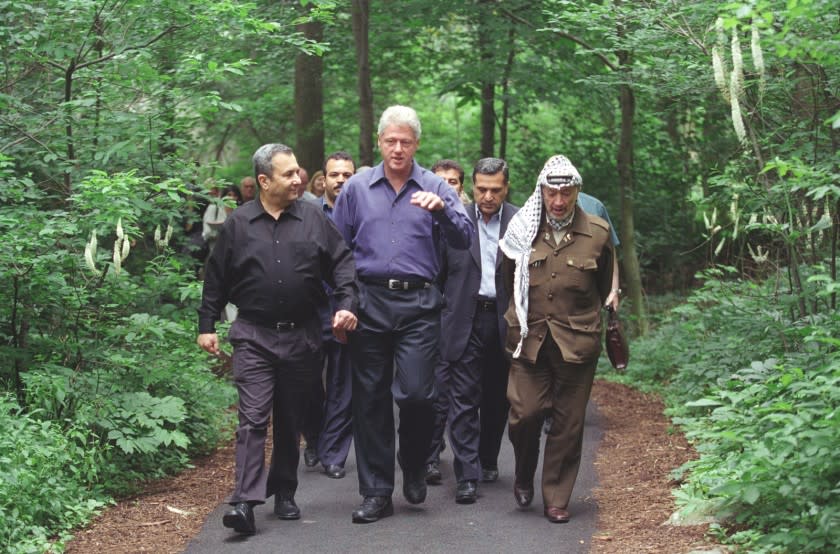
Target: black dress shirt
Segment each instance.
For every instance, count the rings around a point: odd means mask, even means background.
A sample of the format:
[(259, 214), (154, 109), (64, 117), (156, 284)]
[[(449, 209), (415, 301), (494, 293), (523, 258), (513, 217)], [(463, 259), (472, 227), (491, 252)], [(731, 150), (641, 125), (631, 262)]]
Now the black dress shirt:
[(318, 317), (318, 308), (327, 302), (322, 281), (326, 281), (333, 289), (336, 310), (348, 310), (356, 314), (358, 303), (358, 289), (355, 279), (355, 266), (351, 252), (333, 223), (324, 215), (320, 206), (310, 202), (294, 201), (276, 220), (266, 212), (258, 198), (236, 209), (225, 221), (206, 265), (202, 302), (199, 312), (199, 333), (212, 333), (225, 305), (230, 301), (239, 308), (239, 317), (258, 324), (270, 325), (278, 321), (307, 322)]

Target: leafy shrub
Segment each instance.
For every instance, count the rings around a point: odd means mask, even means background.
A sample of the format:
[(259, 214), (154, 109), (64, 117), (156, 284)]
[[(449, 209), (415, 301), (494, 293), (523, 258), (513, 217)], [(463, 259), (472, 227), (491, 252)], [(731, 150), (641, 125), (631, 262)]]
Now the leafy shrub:
[[(716, 508), (717, 513), (738, 524), (764, 530), (766, 535), (745, 534), (734, 539), (749, 537), (752, 548), (772, 552), (782, 550), (790, 552), (825, 552), (840, 543), (840, 462), (836, 455), (840, 425), (840, 360), (836, 356), (828, 363), (821, 363), (816, 356), (791, 356), (790, 362), (813, 364), (806, 367), (781, 365), (775, 360), (756, 362), (732, 375), (708, 397), (688, 403), (688, 407), (712, 409), (708, 416), (679, 418), (676, 422), (686, 426), (688, 439), (697, 442), (701, 458), (688, 464), (690, 487), (700, 491)], [(683, 499), (690, 508), (691, 500)]]
[(683, 511), (698, 511), (715, 516), (725, 523), (723, 539), (755, 552), (828, 552), (840, 542), (840, 462), (836, 455), (840, 442), (840, 333), (840, 313), (818, 313), (803, 319), (791, 319), (788, 299), (779, 294), (778, 283), (773, 279), (760, 283), (730, 277), (734, 272), (722, 268), (704, 272), (705, 284), (682, 305), (674, 308), (652, 334), (633, 342), (633, 362), (622, 379), (661, 391), (668, 402), (669, 410), (701, 455), (680, 469), (685, 483), (675, 495)]
[(0, 435), (0, 518), (4, 523), (0, 528), (0, 550), (11, 553), (24, 552), (46, 552), (57, 535), (60, 543), (70, 537), (69, 531), (85, 522), (110, 500), (101, 488), (94, 485), (108, 449), (104, 446), (97, 446), (97, 442), (86, 429), (73, 426), (66, 428), (52, 422), (39, 420), (23, 412), (10, 395), (3, 393), (0, 397), (0, 426), (4, 431)]
[[(208, 371), (208, 356), (195, 345), (195, 306), (200, 290), (191, 260), (180, 256), (162, 240), (146, 241), (158, 226), (166, 227), (184, 207), (187, 194), (184, 183), (141, 178), (131, 173), (108, 176), (98, 171), (75, 185), (70, 198), (55, 197), (28, 180), (11, 177), (8, 163), (0, 157), (0, 267), (0, 393), (11, 392), (18, 404), (13, 408), (4, 407), (2, 417), (19, 416), (16, 434), (0, 447), (3, 474), (10, 477), (0, 510), (10, 535), (1, 542), (20, 543), (22, 550), (42, 551), (45, 537), (66, 535), (66, 529), (82, 524), (107, 495), (132, 492), (141, 481), (174, 473), (188, 465), (190, 456), (211, 451), (229, 432), (233, 418), (229, 409), (236, 395), (230, 384)], [(70, 456), (77, 460), (67, 468), (73, 478), (52, 469)], [(29, 491), (40, 481), (50, 484), (41, 491)], [(27, 543), (20, 533), (30, 528), (33, 540)], [(53, 502), (55, 485), (50, 476), (63, 487)], [(50, 436), (42, 440), (28, 440), (30, 434)], [(118, 261), (113, 252), (132, 254)]]

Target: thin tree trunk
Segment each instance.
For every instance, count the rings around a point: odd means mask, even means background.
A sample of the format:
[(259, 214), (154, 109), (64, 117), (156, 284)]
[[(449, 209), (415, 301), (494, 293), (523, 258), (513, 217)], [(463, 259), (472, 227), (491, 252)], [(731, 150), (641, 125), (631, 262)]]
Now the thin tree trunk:
[[(64, 76), (64, 100), (66, 112), (65, 133), (67, 157), (67, 161), (72, 164), (76, 159), (73, 139), (72, 116), (72, 110), (69, 104), (72, 98), (73, 75), (76, 67), (75, 57), (66, 69)], [(65, 170), (63, 177), (64, 187), (64, 195), (69, 198), (72, 186), (70, 168)]]
[[(619, 87), (619, 100), (621, 115), (621, 126), (619, 146), (617, 157), (622, 218), (620, 227), (622, 251), (622, 274), (627, 285), (633, 313), (638, 323), (640, 334), (644, 335), (649, 330), (642, 290), (641, 274), (636, 251), (634, 215), (634, 177), (633, 173), (634, 157), (633, 131), (634, 127), (635, 101), (633, 89), (625, 80)], [(617, 52), (621, 71), (629, 73), (631, 61), (628, 51)]]
[(370, 4), (369, 0), (352, 0), (352, 25), (356, 54), (358, 81), (359, 107), (359, 165), (373, 165), (374, 161), (373, 149), (374, 137), (374, 123), (373, 98), (369, 57), (369, 22)]
[[(295, 153), (299, 165), (312, 173), (322, 166), (325, 155), (323, 115), (323, 61), (321, 57), (301, 52), (297, 54), (295, 66), (295, 122), (296, 136)], [(311, 21), (298, 25), (299, 29), (307, 39), (319, 42), (323, 39), (323, 23)]]
[(491, 47), (493, 36), (492, 26), (490, 24), (490, 19), (492, 15), (490, 11), (492, 7), (488, 0), (481, 0), (478, 30), (478, 44), (482, 68), (481, 88), (480, 141), (480, 151), (481, 157), (490, 157), (494, 155), (496, 117), (495, 110), (495, 81), (492, 76), (493, 58)]
[(515, 29), (512, 25), (508, 33), (508, 40), (510, 47), (502, 81), (502, 118), (500, 126), (499, 157), (506, 160), (506, 151), (510, 108), (511, 100), (509, 94), (509, 84), (515, 57)]

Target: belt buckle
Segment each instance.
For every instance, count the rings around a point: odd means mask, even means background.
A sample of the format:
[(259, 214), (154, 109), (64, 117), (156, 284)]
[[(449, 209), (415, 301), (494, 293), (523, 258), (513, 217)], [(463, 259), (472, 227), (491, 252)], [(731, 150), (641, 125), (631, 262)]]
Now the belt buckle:
[(394, 279), (388, 279), (387, 284), (387, 288), (390, 290), (407, 290), (408, 283)]
[(295, 327), (295, 323), (293, 322), (277, 322), (275, 325), (275, 330), (293, 330)]

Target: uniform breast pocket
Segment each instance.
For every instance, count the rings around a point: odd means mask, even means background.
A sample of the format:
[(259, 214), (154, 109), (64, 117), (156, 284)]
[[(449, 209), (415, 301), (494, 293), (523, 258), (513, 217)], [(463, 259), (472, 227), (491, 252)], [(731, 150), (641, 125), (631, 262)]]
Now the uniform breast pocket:
[(598, 268), (597, 261), (593, 258), (581, 258), (569, 257), (567, 260), (568, 277), (567, 286), (572, 289), (584, 291), (588, 290), (596, 285), (596, 275)]
[(548, 267), (548, 253), (532, 252), (529, 259), (529, 263), (528, 267), (529, 271), (529, 284), (531, 287), (543, 284), (549, 279), (550, 275)]

